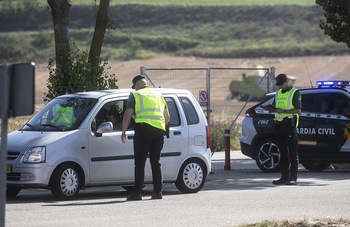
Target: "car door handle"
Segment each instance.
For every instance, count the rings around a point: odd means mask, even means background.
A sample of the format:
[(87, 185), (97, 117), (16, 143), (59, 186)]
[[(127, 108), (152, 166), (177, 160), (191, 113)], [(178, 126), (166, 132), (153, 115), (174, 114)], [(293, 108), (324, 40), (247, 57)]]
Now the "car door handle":
[(129, 136), (127, 137), (130, 141), (130, 139), (134, 139), (134, 136)]
[(174, 133), (172, 134), (177, 135), (181, 135), (181, 131), (174, 131)]

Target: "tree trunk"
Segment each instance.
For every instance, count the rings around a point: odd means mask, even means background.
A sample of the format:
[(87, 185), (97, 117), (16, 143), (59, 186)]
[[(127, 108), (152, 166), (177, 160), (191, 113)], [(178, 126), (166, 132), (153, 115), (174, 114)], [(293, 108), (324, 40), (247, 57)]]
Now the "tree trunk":
[(70, 50), (69, 35), (69, 13), (71, 6), (70, 0), (47, 0), (50, 7), (53, 21), (54, 29), (55, 42), (56, 62), (56, 67), (61, 67), (62, 73), (60, 76), (67, 82), (67, 84), (63, 84), (59, 86), (68, 86), (69, 76), (69, 71), (71, 64)]
[(110, 1), (111, 0), (100, 0), (100, 3), (96, 20), (95, 28), (93, 37), (90, 48), (89, 55), (89, 62), (92, 66), (91, 81), (95, 81), (96, 85), (96, 88), (97, 87), (98, 69), (99, 63), (99, 59), (101, 52), (102, 47), (105, 33), (107, 27), (108, 19), (108, 12)]

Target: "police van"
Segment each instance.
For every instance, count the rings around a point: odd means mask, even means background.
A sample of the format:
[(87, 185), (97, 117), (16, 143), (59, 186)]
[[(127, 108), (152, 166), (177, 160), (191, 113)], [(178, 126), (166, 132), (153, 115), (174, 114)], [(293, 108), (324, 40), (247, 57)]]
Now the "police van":
[[(331, 163), (350, 163), (350, 81), (317, 81), (317, 88), (299, 89), (302, 97), (302, 108), (299, 123), (297, 130), (299, 137), (298, 151), (299, 155), (299, 162), (307, 169), (311, 171), (321, 171), (328, 168)], [(271, 113), (261, 107), (272, 103), (275, 92), (266, 95), (266, 100), (252, 107), (246, 111), (246, 115), (242, 122), (242, 135), (240, 139), (241, 149), (243, 154), (256, 160), (257, 165), (263, 172), (274, 172), (280, 170), (280, 150), (273, 131), (274, 117), (274, 113)]]
[[(134, 181), (133, 124), (130, 125), (126, 133), (127, 139), (125, 145), (121, 140), (121, 123), (131, 89), (118, 89), (114, 90), (107, 90), (75, 93), (57, 97), (47, 104), (20, 129), (8, 134), (7, 183), (7, 196), (16, 196), (22, 188), (49, 188), (54, 196), (60, 199), (70, 199), (75, 198), (81, 188), (90, 186), (119, 185), (128, 190), (132, 190)], [(203, 186), (207, 176), (211, 170), (211, 156), (209, 128), (204, 114), (197, 101), (189, 91), (180, 89), (153, 89), (163, 95), (167, 104), (170, 115), (170, 123), (169, 136), (165, 137), (161, 158), (163, 181), (167, 183), (174, 183), (181, 192), (190, 193), (198, 192)], [(147, 161), (145, 171), (145, 183), (152, 183), (152, 176), (149, 161)]]

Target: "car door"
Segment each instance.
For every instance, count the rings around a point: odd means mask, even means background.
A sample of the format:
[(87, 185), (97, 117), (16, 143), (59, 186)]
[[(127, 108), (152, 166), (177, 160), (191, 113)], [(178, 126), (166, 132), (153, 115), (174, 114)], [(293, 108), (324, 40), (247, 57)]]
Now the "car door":
[(349, 136), (348, 134), (350, 126), (350, 118), (344, 115), (344, 110), (348, 107), (350, 99), (349, 95), (343, 92), (339, 91), (325, 91), (325, 92), (317, 94), (317, 97), (319, 105), (319, 111), (316, 116), (318, 125), (317, 130), (317, 149), (320, 155), (327, 157), (328, 156), (333, 159), (337, 159), (337, 156), (342, 155), (340, 152), (349, 152)]
[(170, 121), (169, 138), (165, 137), (164, 140), (164, 145), (161, 153), (161, 157), (162, 171), (164, 180), (169, 179), (175, 179), (177, 171), (188, 153), (188, 126), (185, 117), (185, 113), (181, 106), (179, 99), (176, 95), (165, 95), (164, 97), (167, 104), (168, 109), (170, 116)]
[(315, 93), (306, 93), (301, 91), (302, 103), (302, 109), (299, 115), (299, 125), (297, 129), (298, 137), (299, 138), (298, 149), (299, 155), (304, 156), (314, 156), (315, 152), (316, 152), (317, 140), (316, 130), (317, 126), (316, 117), (317, 109), (315, 99)]
[[(134, 165), (133, 142), (134, 131), (133, 130), (132, 123), (126, 132), (127, 138), (127, 142), (124, 144), (121, 140), (121, 127), (122, 117), (126, 108), (127, 98), (123, 98), (105, 101), (96, 112), (95, 116), (91, 122), (91, 133), (89, 136), (89, 150), (91, 158), (90, 167), (90, 180), (92, 183), (105, 182), (116, 182), (120, 181), (127, 182), (134, 182)], [(113, 132), (107, 132), (100, 136), (95, 134), (96, 130), (101, 123), (115, 120), (116, 123), (113, 128)], [(109, 118), (111, 114), (111, 109), (116, 109), (119, 115), (113, 116), (118, 119), (112, 120)]]

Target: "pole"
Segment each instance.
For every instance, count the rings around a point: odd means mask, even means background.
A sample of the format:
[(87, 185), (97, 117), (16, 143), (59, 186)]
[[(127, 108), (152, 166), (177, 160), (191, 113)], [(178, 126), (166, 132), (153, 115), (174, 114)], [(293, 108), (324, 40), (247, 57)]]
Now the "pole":
[(7, 65), (0, 67), (0, 92), (2, 92), (1, 97), (0, 103), (1, 101), (1, 117), (2, 121), (1, 128), (1, 141), (0, 162), (0, 227), (5, 227), (5, 214), (6, 192), (6, 177), (7, 145), (7, 141), (8, 119), (9, 100), (10, 78), (10, 71), (11, 65)]
[(229, 129), (225, 129), (224, 131), (225, 141), (225, 163), (224, 170), (231, 170), (230, 159), (230, 131)]

